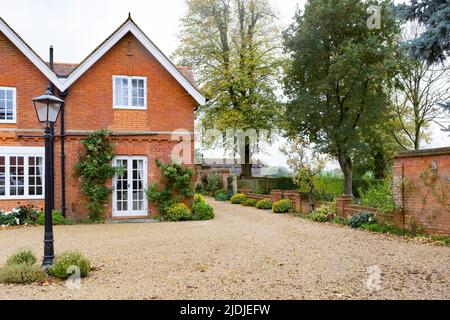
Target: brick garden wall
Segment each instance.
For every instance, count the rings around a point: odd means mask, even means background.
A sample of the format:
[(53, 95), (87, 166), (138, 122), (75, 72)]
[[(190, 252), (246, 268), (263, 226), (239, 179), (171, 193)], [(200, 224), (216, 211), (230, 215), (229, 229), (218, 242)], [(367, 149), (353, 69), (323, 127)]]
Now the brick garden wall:
[(394, 183), (394, 194), (396, 205), (399, 209), (397, 222), (405, 227), (410, 228), (417, 224), (425, 229), (424, 231), (429, 233), (450, 235), (450, 148), (424, 150), (400, 154), (395, 157), (395, 161), (393, 169)]

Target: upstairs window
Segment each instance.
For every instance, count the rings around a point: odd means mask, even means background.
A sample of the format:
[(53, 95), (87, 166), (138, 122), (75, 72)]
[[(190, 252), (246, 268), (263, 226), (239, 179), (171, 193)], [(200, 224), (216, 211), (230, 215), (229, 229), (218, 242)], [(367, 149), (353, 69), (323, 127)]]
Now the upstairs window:
[(8, 87), (0, 87), (0, 123), (16, 123), (16, 89)]
[(113, 76), (113, 108), (120, 109), (147, 109), (147, 78), (143, 77), (114, 76)]

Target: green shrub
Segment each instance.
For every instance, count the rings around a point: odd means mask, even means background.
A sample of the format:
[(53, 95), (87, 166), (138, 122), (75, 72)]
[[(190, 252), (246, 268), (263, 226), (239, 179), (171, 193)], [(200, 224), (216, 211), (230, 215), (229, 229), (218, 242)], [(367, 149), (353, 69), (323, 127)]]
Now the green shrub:
[(242, 203), (243, 206), (254, 207), (256, 207), (256, 205), (258, 201), (254, 199), (248, 199)]
[(204, 203), (196, 203), (193, 205), (192, 212), (192, 216), (193, 220), (210, 220), (214, 218), (214, 212), (212, 207), (206, 203), (202, 202)]
[[(52, 215), (53, 225), (69, 225), (74, 224), (72, 220), (68, 218), (64, 218), (60, 210), (53, 210)], [(45, 223), (45, 214), (42, 212), (38, 212), (37, 215), (36, 219), (36, 223), (40, 225), (44, 225)]]
[(361, 213), (354, 215), (349, 221), (349, 226), (353, 228), (357, 228), (364, 224), (370, 224), (375, 223), (374, 215), (371, 213), (365, 212), (361, 212)]
[(74, 251), (68, 251), (56, 256), (54, 264), (48, 270), (51, 275), (62, 279), (66, 279), (72, 275), (73, 271), (72, 267), (78, 267), (80, 271), (80, 276), (84, 277), (88, 276), (90, 269), (91, 265), (89, 260), (84, 257), (80, 252)]
[(205, 190), (209, 195), (213, 196), (214, 195), (216, 191), (221, 190), (223, 187), (223, 180), (221, 176), (216, 173), (212, 173), (207, 175)]
[(230, 200), (232, 204), (242, 204), (247, 200), (247, 196), (244, 194), (239, 193), (234, 195), (233, 195)]
[(229, 199), (226, 191), (222, 189), (215, 191), (214, 197), (216, 201), (228, 201)]
[(327, 205), (321, 206), (321, 207), (314, 210), (309, 216), (311, 220), (319, 222), (323, 222), (330, 221), (334, 219), (336, 215), (336, 208), (335, 204), (331, 205)]
[(369, 187), (367, 191), (360, 190), (359, 192), (361, 196), (361, 203), (362, 205), (379, 209), (382, 213), (392, 213), (395, 209), (395, 204), (392, 190), (391, 185), (389, 181), (386, 181), (382, 183), (377, 183)]
[(0, 282), (8, 284), (27, 284), (39, 281), (43, 281), (46, 276), (44, 271), (41, 266), (33, 264), (23, 263), (18, 264), (7, 264), (0, 268)]
[(0, 211), (0, 226), (14, 226), (19, 225), (20, 221), (17, 217), (16, 213), (12, 212), (14, 211), (8, 212)]
[(14, 254), (7, 258), (6, 265), (21, 264), (26, 264), (31, 265), (35, 264), (37, 260), (33, 252), (32, 251), (27, 249), (27, 250), (20, 251)]
[(183, 221), (190, 220), (192, 219), (192, 215), (190, 209), (183, 203), (177, 203), (172, 205), (168, 208), (167, 213), (166, 219), (169, 221)]
[(273, 205), (272, 201), (269, 199), (263, 199), (259, 201), (258, 201), (256, 205), (257, 208), (263, 210), (271, 210)]
[(195, 204), (200, 203), (206, 203), (205, 199), (204, 198), (201, 194), (197, 193), (198, 194), (195, 194), (194, 198), (194, 202)]
[(329, 221), (328, 216), (325, 214), (319, 211), (313, 211), (309, 216), (310, 219), (317, 222), (325, 222)]
[(194, 189), (196, 194), (202, 194), (203, 190), (203, 188), (202, 184), (198, 183), (196, 184)]
[(293, 204), (291, 200), (287, 199), (283, 199), (273, 203), (272, 209), (274, 213), (286, 213), (293, 209)]
[(160, 178), (160, 182), (152, 184), (147, 190), (147, 195), (149, 202), (154, 204), (158, 209), (162, 220), (166, 219), (168, 209), (174, 204), (182, 202), (184, 199), (192, 197), (194, 194), (192, 191), (193, 187), (191, 181), (194, 174), (191, 168), (184, 167), (179, 164), (171, 162), (167, 163), (163, 163), (157, 159), (155, 161), (161, 172)]

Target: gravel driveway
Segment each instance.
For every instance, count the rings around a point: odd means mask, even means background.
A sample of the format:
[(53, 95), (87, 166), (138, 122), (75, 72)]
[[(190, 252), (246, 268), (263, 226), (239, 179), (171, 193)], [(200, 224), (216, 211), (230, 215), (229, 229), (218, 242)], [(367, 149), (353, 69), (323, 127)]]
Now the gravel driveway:
[[(80, 249), (100, 269), (82, 281), (81, 289), (69, 290), (64, 283), (45, 285), (12, 286), (0, 284), (0, 299), (202, 299), (450, 299), (450, 248), (412, 242), (408, 240), (325, 224), (316, 223), (287, 215), (277, 215), (263, 211), (208, 200), (215, 208), (216, 220), (204, 222), (65, 226), (55, 227), (56, 251)], [(41, 255), (43, 228), (37, 227), (12, 230), (0, 230), (0, 263), (4, 262), (7, 256), (18, 249), (29, 247)], [(381, 268), (381, 289), (373, 292), (367, 288), (368, 271), (370, 267)]]

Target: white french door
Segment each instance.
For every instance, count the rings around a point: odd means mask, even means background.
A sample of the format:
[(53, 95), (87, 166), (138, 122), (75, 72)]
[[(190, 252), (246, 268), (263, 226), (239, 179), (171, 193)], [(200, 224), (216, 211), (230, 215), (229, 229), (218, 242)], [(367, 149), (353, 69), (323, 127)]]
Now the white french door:
[(145, 191), (147, 187), (147, 180), (148, 176), (147, 171), (147, 157), (133, 156), (119, 156), (114, 159), (114, 166), (123, 168), (123, 174), (120, 176), (115, 176), (113, 180), (113, 217), (127, 217), (148, 216), (148, 205)]

